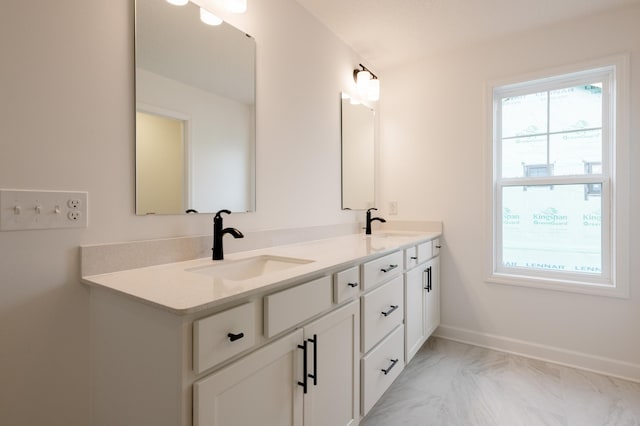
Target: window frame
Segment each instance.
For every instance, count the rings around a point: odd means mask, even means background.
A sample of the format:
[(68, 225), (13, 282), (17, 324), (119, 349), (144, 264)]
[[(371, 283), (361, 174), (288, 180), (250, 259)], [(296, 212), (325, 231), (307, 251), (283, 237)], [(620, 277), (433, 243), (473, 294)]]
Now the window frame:
[[(488, 83), (488, 166), (489, 196), (487, 216), (488, 231), (487, 282), (625, 298), (629, 297), (628, 272), (629, 268), (628, 211), (629, 186), (628, 181), (628, 98), (629, 58), (626, 54)], [(602, 170), (600, 174), (557, 176), (518, 177), (501, 178), (501, 100), (506, 97), (529, 94), (590, 83), (603, 78)], [(559, 272), (540, 269), (516, 268), (504, 266), (502, 262), (502, 189), (511, 186), (531, 187), (544, 186), (567, 184), (601, 184), (602, 230), (602, 273), (597, 275), (583, 273)]]

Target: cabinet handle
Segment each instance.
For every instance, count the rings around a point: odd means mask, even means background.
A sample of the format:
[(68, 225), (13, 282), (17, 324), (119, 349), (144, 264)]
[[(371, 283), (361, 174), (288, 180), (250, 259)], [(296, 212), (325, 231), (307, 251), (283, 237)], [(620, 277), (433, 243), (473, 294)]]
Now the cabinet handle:
[(385, 376), (386, 375), (393, 369), (398, 362), (398, 361), (397, 357), (396, 359), (391, 359), (391, 365), (386, 369), (381, 369)]
[(303, 387), (303, 393), (307, 395), (307, 379), (308, 375), (307, 354), (307, 340), (305, 340), (302, 345), (298, 345), (298, 348), (303, 350), (303, 380), (302, 382), (298, 381), (297, 383), (298, 385)]
[(318, 376), (317, 371), (317, 353), (318, 341), (317, 334), (314, 334), (313, 338), (307, 339), (309, 343), (310, 342), (314, 344), (313, 357), (313, 365), (314, 373), (312, 374), (308, 374), (308, 377), (313, 379), (313, 382), (314, 386), (317, 386), (317, 380)]
[(381, 268), (380, 271), (384, 273), (388, 272), (398, 267), (397, 263), (396, 265), (392, 264), (385, 268)]
[(396, 310), (399, 306), (400, 305), (390, 305), (390, 309), (389, 310), (385, 312), (381, 312), (383, 316), (387, 317), (389, 315)]
[(430, 292), (432, 288), (432, 268), (431, 266), (424, 270), (425, 273), (427, 273), (427, 286), (423, 288), (429, 292)]
[(410, 259), (412, 260), (416, 260), (419, 258), (416, 256), (411, 256)]
[(358, 283), (356, 282), (349, 282), (351, 283), (346, 284), (350, 287), (354, 288), (358, 286)]
[(243, 338), (244, 337), (244, 333), (240, 332), (242, 333), (233, 334), (235, 333), (228, 333), (227, 336), (229, 338), (230, 342), (234, 342), (235, 341)]
[(435, 247), (439, 249), (443, 246), (440, 245), (436, 245)]

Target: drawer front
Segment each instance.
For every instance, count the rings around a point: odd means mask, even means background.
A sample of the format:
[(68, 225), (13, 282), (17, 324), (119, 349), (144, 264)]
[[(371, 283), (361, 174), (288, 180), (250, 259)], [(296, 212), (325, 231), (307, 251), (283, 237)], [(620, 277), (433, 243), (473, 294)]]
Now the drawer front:
[(264, 327), (265, 337), (271, 337), (331, 308), (332, 304), (332, 278), (327, 276), (280, 292), (269, 295), (264, 298), (264, 316), (265, 320)]
[(396, 330), (385, 339), (373, 350), (362, 359), (362, 416), (366, 415), (369, 411), (404, 368), (404, 359), (403, 326), (399, 326)]
[(193, 322), (193, 368), (196, 373), (200, 373), (254, 346), (256, 340), (255, 317), (256, 307), (254, 301)]
[(433, 256), (439, 255), (440, 248), (441, 246), (439, 238), (432, 240), (432, 250)]
[(366, 353), (374, 346), (385, 336), (397, 326), (402, 323), (404, 314), (404, 307), (403, 276), (398, 276), (388, 283), (370, 292), (363, 297), (362, 312), (362, 350)]
[(405, 261), (404, 265), (406, 270), (410, 269), (416, 266), (419, 262), (417, 247), (414, 247), (416, 246), (405, 249), (404, 254)]
[(359, 267), (356, 266), (343, 271), (339, 272), (334, 275), (334, 293), (335, 303), (339, 304), (353, 298), (359, 294), (361, 285), (360, 282), (360, 278)]
[(423, 243), (417, 246), (417, 251), (418, 263), (421, 263), (426, 261), (434, 256), (432, 248), (432, 243), (430, 240), (429, 242)]
[(363, 290), (367, 290), (373, 288), (377, 285), (393, 277), (401, 274), (403, 269), (403, 251), (398, 251), (396, 252), (368, 262), (363, 265)]

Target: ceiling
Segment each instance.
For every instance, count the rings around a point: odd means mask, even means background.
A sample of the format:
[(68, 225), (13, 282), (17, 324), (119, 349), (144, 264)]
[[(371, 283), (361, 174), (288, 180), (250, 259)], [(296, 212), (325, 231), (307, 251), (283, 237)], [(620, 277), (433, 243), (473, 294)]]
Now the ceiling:
[(607, 9), (632, 4), (640, 4), (639, 0), (421, 0), (296, 0), (368, 61), (371, 66), (377, 69), (401, 65), (420, 57), (429, 56), (474, 43), (489, 40), (525, 30), (601, 12)]

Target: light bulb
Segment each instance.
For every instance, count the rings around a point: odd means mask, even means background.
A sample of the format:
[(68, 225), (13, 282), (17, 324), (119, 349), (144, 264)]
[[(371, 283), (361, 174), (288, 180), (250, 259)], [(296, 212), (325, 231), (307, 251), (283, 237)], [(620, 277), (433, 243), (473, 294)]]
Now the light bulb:
[(379, 100), (380, 92), (380, 80), (376, 78), (369, 80), (369, 86), (367, 95), (369, 100), (373, 101), (377, 101)]
[(217, 16), (207, 10), (203, 8), (200, 8), (200, 18), (203, 23), (214, 26), (219, 25), (223, 22), (223, 20)]
[(186, 5), (189, 1), (190, 0), (165, 0), (169, 3), (173, 5), (180, 6)]
[(226, 0), (225, 5), (228, 10), (233, 13), (245, 13), (247, 9), (247, 0)]
[(369, 86), (371, 78), (371, 72), (365, 70), (358, 72), (356, 82), (357, 90), (360, 95), (364, 97), (368, 95), (369, 90)]

